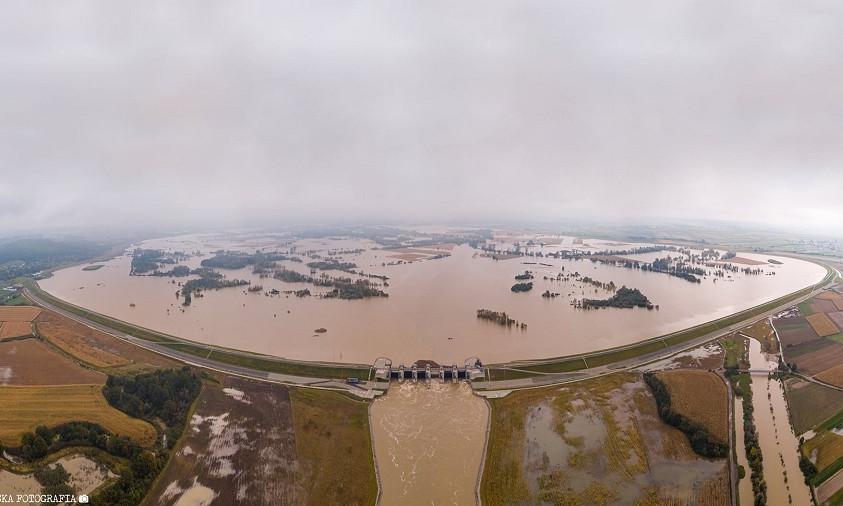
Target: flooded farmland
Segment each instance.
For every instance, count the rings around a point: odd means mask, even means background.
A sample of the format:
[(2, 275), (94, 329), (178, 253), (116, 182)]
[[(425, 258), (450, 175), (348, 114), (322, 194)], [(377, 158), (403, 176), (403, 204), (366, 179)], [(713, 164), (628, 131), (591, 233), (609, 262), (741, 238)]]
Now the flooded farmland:
[[(488, 362), (567, 355), (621, 345), (678, 330), (751, 307), (819, 281), (825, 272), (819, 265), (783, 257), (781, 265), (766, 264), (767, 255), (739, 254), (764, 273), (758, 276), (735, 272), (719, 278), (707, 275), (697, 284), (669, 275), (591, 261), (548, 257), (557, 250), (628, 248), (639, 246), (558, 236), (538, 238), (528, 251), (542, 256), (493, 256), (468, 245), (441, 244), (415, 248), (386, 249), (367, 239), (334, 238), (293, 240), (271, 236), (240, 238), (194, 235), (147, 241), (140, 246), (191, 254), (179, 263), (194, 269), (217, 250), (294, 250), (306, 259), (329, 257), (353, 264), (366, 275), (388, 279), (381, 287), (389, 296), (350, 300), (324, 297), (311, 285), (258, 276), (248, 267), (221, 271), (229, 279), (244, 279), (263, 289), (252, 293), (240, 287), (208, 291), (185, 308), (176, 294), (183, 279), (154, 276), (130, 276), (131, 256), (126, 254), (103, 263), (101, 268), (83, 270), (83, 266), (68, 267), (39, 282), (46, 291), (69, 302), (145, 327), (202, 342), (296, 359), (370, 363), (379, 356), (390, 357), (395, 363), (429, 359), (450, 365), (475, 355)], [(584, 277), (640, 289), (659, 309), (611, 309), (585, 311), (572, 306), (573, 301), (587, 297), (604, 298), (612, 294), (580, 280)], [(527, 327), (499, 325), (476, 318), (480, 308), (503, 312)], [(515, 276), (530, 270), (535, 287), (525, 294), (511, 291)], [(282, 261), (283, 268), (306, 275), (310, 270), (303, 262)], [(516, 238), (505, 236), (495, 243), (500, 248), (511, 247)], [(628, 255), (633, 260), (652, 261), (658, 254)], [(313, 289), (313, 296), (297, 297), (291, 291)], [(559, 297), (541, 297), (544, 292), (558, 293)], [(560, 278), (561, 273), (578, 277)]]
[(523, 504), (690, 505), (728, 505), (730, 497), (727, 460), (700, 458), (692, 450), (684, 433), (661, 422), (654, 398), (640, 376), (616, 374), (566, 386), (515, 392), (501, 399), (492, 400), (493, 418), (487, 463), (494, 462), (494, 466), (486, 466), (482, 484), (485, 504)]
[(463, 505), (476, 503), (476, 488), (486, 434), (488, 409), (483, 399), (474, 395), (467, 383), (456, 384), (433, 381), (428, 383), (403, 382), (393, 384), (386, 396), (377, 399), (370, 408), (375, 451), (382, 487), (382, 504), (434, 505)]

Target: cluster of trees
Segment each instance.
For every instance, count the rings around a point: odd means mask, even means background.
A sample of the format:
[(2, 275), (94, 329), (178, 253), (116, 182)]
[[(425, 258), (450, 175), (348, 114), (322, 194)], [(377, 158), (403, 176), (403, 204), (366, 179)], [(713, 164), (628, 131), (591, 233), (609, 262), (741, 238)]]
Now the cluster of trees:
[(616, 288), (615, 282), (611, 281), (608, 283), (604, 283), (598, 280), (585, 276), (580, 280), (584, 283), (589, 284), (597, 288), (603, 289), (608, 291), (615, 292)]
[(501, 312), (485, 309), (477, 309), (477, 318), (493, 322), (503, 326), (512, 327), (513, 325), (522, 329), (526, 329), (527, 325), (526, 323), (520, 323), (516, 320), (512, 318), (505, 312)]
[(647, 271), (651, 271), (663, 273), (686, 280), (690, 282), (701, 283), (700, 277), (705, 276), (708, 272), (704, 269), (680, 262), (674, 262), (669, 258), (658, 258), (650, 264), (642, 264), (641, 269)]
[(670, 395), (667, 386), (652, 372), (645, 372), (644, 380), (653, 392), (657, 405), (660, 418), (666, 423), (681, 430), (687, 436), (693, 450), (701, 456), (709, 458), (723, 458), (728, 456), (729, 449), (728, 445), (713, 438), (704, 427), (675, 412), (672, 408)]
[(755, 506), (765, 506), (767, 497), (767, 487), (763, 472), (763, 457), (758, 438), (758, 432), (754, 422), (754, 411), (752, 399), (752, 392), (749, 381), (749, 375), (737, 373), (737, 366), (726, 368), (726, 374), (730, 381), (736, 395), (742, 398), (745, 452), (751, 473), (750, 477), (752, 484)]
[(511, 291), (516, 293), (523, 292), (527, 292), (533, 289), (533, 282), (522, 282), (514, 284), (511, 288)]
[(293, 283), (303, 283), (312, 282), (312, 277), (295, 271), (284, 268), (274, 272), (274, 278), (283, 281)]
[(35, 478), (43, 488), (41, 493), (45, 495), (55, 496), (64, 495), (75, 495), (75, 491), (70, 487), (69, 482), (70, 475), (59, 462), (53, 466), (43, 466), (36, 468), (33, 474)]
[(201, 388), (201, 380), (188, 366), (180, 369), (159, 370), (131, 377), (109, 376), (102, 392), (110, 404), (132, 416), (153, 422), (162, 421), (168, 427), (168, 443), (172, 445), (179, 436), (188, 410)]
[(162, 250), (137, 248), (133, 252), (130, 270), (130, 275), (143, 275), (157, 270), (163, 264), (172, 264), (176, 263), (176, 259)]
[(317, 280), (317, 286), (333, 286), (332, 290), (321, 295), (325, 298), (336, 298), (348, 300), (359, 299), (374, 297), (388, 297), (387, 293), (381, 290), (366, 280), (352, 280), (348, 278), (336, 278), (330, 280), (328, 285), (319, 285), (319, 280)]
[(605, 299), (583, 299), (582, 303), (582, 307), (586, 309), (592, 308), (609, 307), (622, 308), (645, 307), (651, 310), (654, 306), (644, 294), (637, 289), (628, 288), (623, 285), (612, 297)]
[[(286, 282), (309, 283), (319, 287), (333, 288), (321, 296), (325, 298), (354, 299), (359, 299), (373, 297), (388, 297), (388, 294), (369, 281), (364, 279), (353, 279), (345, 277), (338, 277), (334, 278), (324, 275), (317, 277), (306, 275), (286, 269), (282, 269), (274, 273), (275, 278)], [(311, 292), (307, 289), (307, 296)]]
[(527, 270), (523, 272), (525, 273), (519, 274), (514, 276), (514, 279), (520, 281), (524, 281), (533, 279), (534, 277), (531, 271)]
[(348, 262), (341, 262), (335, 259), (330, 259), (322, 261), (314, 261), (306, 264), (310, 269), (329, 270), (338, 270), (347, 272), (357, 267), (356, 263)]
[(202, 260), (201, 267), (228, 269), (232, 270), (245, 268), (250, 265), (254, 266), (255, 270), (260, 271), (264, 269), (274, 267), (274, 262), (291, 259), (287, 255), (279, 252), (266, 252), (258, 251), (252, 254), (243, 252), (218, 250), (214, 256), (210, 258)]
[(52, 428), (41, 426), (36, 427), (35, 431), (22, 434), (21, 445), (18, 449), (10, 448), (10, 452), (29, 462), (42, 458), (49, 454), (69, 446), (90, 446), (98, 448), (118, 457), (130, 458), (142, 449), (139, 444), (127, 437), (114, 435), (95, 423), (76, 421), (78, 422), (68, 422)]
[(799, 466), (805, 478), (805, 482), (810, 488), (811, 482), (818, 472), (816, 465), (807, 457), (800, 454)]
[[(128, 437), (113, 435), (97, 424), (86, 422), (68, 422), (52, 429), (42, 426), (37, 427), (34, 433), (23, 434), (21, 448), (7, 450), (29, 461), (34, 461), (67, 446), (90, 446), (98, 448), (110, 454), (127, 460), (128, 464), (117, 470), (119, 477), (115, 482), (91, 498), (91, 504), (106, 506), (132, 506), (140, 503), (156, 476), (165, 465), (167, 460), (167, 452), (156, 452), (144, 449), (140, 444)], [(36, 469), (35, 476), (43, 488), (41, 493), (54, 495), (75, 493), (68, 485), (68, 476), (63, 468), (58, 465), (54, 467), (40, 467)]]
[(205, 276), (195, 279), (189, 280), (183, 284), (180, 291), (184, 299), (183, 305), (189, 306), (192, 299), (192, 294), (203, 290), (216, 289), (248, 285), (249, 281), (238, 279), (228, 280), (221, 276)]
[(194, 272), (188, 266), (180, 265), (175, 265), (171, 270), (167, 271), (162, 271), (156, 270), (151, 273), (152, 276), (169, 277), (186, 277)]

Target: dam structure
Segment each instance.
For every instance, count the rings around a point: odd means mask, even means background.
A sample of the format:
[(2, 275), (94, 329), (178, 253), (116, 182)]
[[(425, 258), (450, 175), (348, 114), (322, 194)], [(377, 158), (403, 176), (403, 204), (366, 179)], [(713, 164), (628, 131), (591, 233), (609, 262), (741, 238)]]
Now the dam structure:
[(372, 367), (376, 381), (421, 381), (438, 379), (442, 381), (477, 380), (485, 379), (485, 370), (479, 358), (473, 357), (466, 359), (461, 366), (455, 363), (450, 365), (442, 365), (430, 360), (418, 360), (408, 366), (402, 363), (394, 367), (392, 360), (386, 357), (381, 357), (375, 360)]

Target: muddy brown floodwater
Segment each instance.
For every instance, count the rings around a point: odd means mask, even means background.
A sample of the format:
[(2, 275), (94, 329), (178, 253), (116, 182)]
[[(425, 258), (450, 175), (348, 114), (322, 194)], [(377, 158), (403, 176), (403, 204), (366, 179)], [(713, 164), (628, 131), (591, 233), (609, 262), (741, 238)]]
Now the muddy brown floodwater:
[[(753, 395), (754, 421), (758, 431), (759, 445), (762, 451), (764, 476), (767, 484), (767, 506), (811, 504), (811, 494), (804, 481), (799, 465), (799, 445), (790, 423), (783, 387), (780, 381), (771, 379), (765, 373), (753, 373), (751, 386)], [(760, 342), (749, 337), (750, 349), (748, 354), (752, 371), (776, 369), (775, 355), (765, 355), (761, 350)]]
[(393, 383), (386, 396), (376, 399), (370, 408), (375, 451), (382, 488), (381, 504), (434, 505), (463, 505), (476, 503), (476, 487), (486, 435), (489, 408), (483, 399), (474, 395), (467, 383), (452, 384), (433, 381)]
[[(66, 268), (39, 282), (47, 292), (75, 304), (138, 325), (201, 342), (296, 359), (368, 363), (383, 355), (397, 363), (428, 359), (450, 365), (476, 355), (488, 363), (582, 353), (630, 343), (682, 329), (742, 310), (803, 288), (822, 279), (826, 270), (813, 263), (780, 257), (781, 265), (758, 265), (765, 275), (730, 273), (728, 279), (709, 276), (698, 284), (664, 274), (578, 260), (524, 257), (497, 261), (466, 245), (413, 248), (411, 252), (379, 249), (373, 241), (353, 239), (295, 240), (297, 251), (340, 258), (368, 274), (388, 276), (387, 298), (348, 300), (264, 295), (269, 289), (290, 290), (308, 288), (316, 295), (324, 290), (305, 283), (289, 283), (252, 274), (251, 268), (221, 271), (230, 279), (241, 278), (263, 286), (264, 293), (248, 293), (240, 287), (207, 292), (204, 297), (194, 297), (191, 306), (183, 309), (175, 294), (184, 278), (130, 276), (130, 255), (116, 257), (97, 270), (85, 271), (79, 266)], [(286, 250), (291, 245), (277, 238), (234, 240), (218, 236), (190, 235), (147, 241), (142, 247), (196, 253), (184, 263), (194, 268), (220, 248), (253, 251), (258, 248)], [(557, 274), (578, 272), (601, 282), (638, 288), (661, 309), (608, 309), (585, 311), (571, 306), (572, 299), (607, 298), (611, 293), (576, 280), (555, 281)], [(481, 308), (504, 312), (529, 326), (524, 331), (478, 319), (475, 312)], [(565, 249), (614, 247), (604, 242), (574, 243), (572, 238), (557, 237), (555, 243), (530, 250), (543, 255)], [(527, 270), (534, 272), (534, 289), (526, 293), (513, 293), (514, 276)], [(284, 268), (310, 274), (305, 262), (280, 261)], [(770, 256), (741, 253), (743, 257), (765, 262)], [(541, 297), (546, 290), (561, 294), (555, 298)], [(652, 260), (658, 253), (629, 257)], [(410, 263), (396, 263), (404, 259), (418, 259)], [(332, 270), (331, 275), (349, 275)], [(330, 253), (342, 248), (346, 253)]]
[(743, 414), (743, 399), (735, 395), (734, 401), (735, 425), (735, 451), (737, 458), (737, 463), (743, 467), (746, 473), (744, 478), (739, 481), (738, 487), (739, 503), (743, 505), (750, 505), (754, 503), (751, 477), (750, 479), (751, 471), (746, 455), (745, 448), (744, 423)]

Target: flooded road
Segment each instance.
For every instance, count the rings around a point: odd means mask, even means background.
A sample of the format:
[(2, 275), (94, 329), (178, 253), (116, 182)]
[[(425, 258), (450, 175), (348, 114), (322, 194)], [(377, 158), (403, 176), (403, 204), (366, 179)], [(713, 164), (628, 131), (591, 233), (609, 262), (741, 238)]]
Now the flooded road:
[[(751, 386), (753, 397), (754, 419), (759, 435), (759, 444), (762, 450), (764, 475), (768, 492), (767, 505), (772, 506), (799, 504), (811, 504), (811, 495), (799, 467), (798, 440), (791, 427), (783, 388), (780, 381), (769, 379), (764, 373), (753, 373)], [(749, 356), (752, 370), (772, 370), (776, 368), (775, 355), (766, 356), (761, 350), (761, 345), (757, 340), (749, 338), (750, 347)]]
[(382, 488), (381, 504), (434, 505), (463, 505), (476, 503), (476, 488), (486, 434), (489, 408), (483, 399), (474, 395), (467, 383), (414, 382), (392, 383), (387, 395), (375, 400), (370, 409), (375, 452)]
[[(367, 275), (388, 276), (387, 298), (345, 300), (320, 298), (313, 285), (286, 282), (253, 274), (251, 268), (220, 271), (229, 279), (245, 279), (262, 286), (264, 292), (250, 293), (240, 287), (209, 291), (184, 309), (176, 295), (178, 283), (190, 278), (129, 276), (131, 257), (126, 254), (106, 262), (101, 269), (84, 271), (81, 265), (64, 269), (38, 283), (49, 293), (80, 306), (151, 329), (206, 343), (295, 359), (371, 363), (379, 356), (389, 357), (396, 363), (430, 359), (447, 365), (476, 355), (488, 363), (582, 353), (631, 343), (715, 319), (792, 292), (820, 280), (826, 272), (819, 265), (783, 257), (780, 265), (759, 265), (765, 274), (730, 273), (728, 278), (708, 277), (698, 284), (664, 274), (581, 260), (565, 260), (542, 256), (495, 260), (467, 245), (456, 246), (449, 244), (403, 252), (381, 249), (369, 240), (333, 239), (296, 241), (293, 247), (324, 258), (330, 254), (354, 264)], [(291, 248), (277, 241), (228, 241), (208, 236), (181, 236), (145, 242), (142, 246), (192, 254), (183, 264), (193, 268), (218, 249)], [(560, 273), (576, 273), (602, 282), (639, 288), (660, 310), (613, 308), (587, 311), (571, 306), (572, 299), (609, 297), (612, 293), (577, 280), (555, 280)], [(476, 318), (478, 308), (505, 312), (512, 318), (527, 324), (527, 328), (507, 327)], [(531, 270), (535, 287), (527, 293), (512, 293), (513, 276)], [(537, 247), (536, 253), (548, 254), (574, 245), (571, 238), (559, 238), (557, 244)], [(268, 296), (270, 290), (288, 291), (306, 288), (314, 292), (314, 297)], [(308, 274), (306, 262), (280, 261), (284, 268)], [(766, 262), (767, 255), (740, 254), (744, 257)], [(556, 298), (541, 297), (545, 291), (561, 294)], [(612, 243), (593, 243), (595, 249)]]

